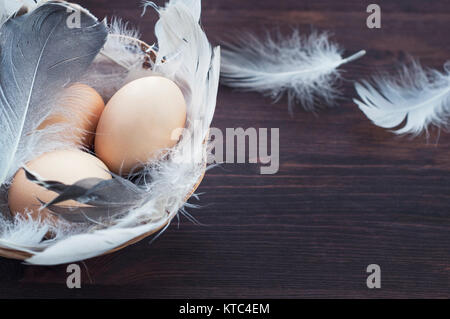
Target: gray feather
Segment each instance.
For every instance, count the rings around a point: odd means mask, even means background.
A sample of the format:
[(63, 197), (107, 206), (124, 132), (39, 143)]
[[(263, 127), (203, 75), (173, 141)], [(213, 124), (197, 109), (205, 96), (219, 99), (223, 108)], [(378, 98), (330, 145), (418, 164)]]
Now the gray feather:
[[(114, 176), (112, 180), (106, 180), (95, 178), (89, 178), (78, 181), (72, 185), (68, 185), (55, 181), (50, 181), (42, 179), (26, 168), (24, 168), (27, 179), (51, 191), (56, 192), (59, 196), (47, 203), (42, 202), (43, 208), (47, 208), (59, 216), (71, 222), (86, 222), (91, 221), (95, 222), (106, 221), (117, 216), (125, 213), (130, 209), (141, 204), (141, 200), (145, 197), (146, 193), (143, 189), (137, 186), (131, 182), (118, 176)], [(57, 205), (68, 200), (73, 200), (90, 206), (71, 206)]]
[(70, 28), (67, 22), (73, 13), (74, 7), (64, 2), (49, 2), (39, 7), (30, 13), (16, 18), (10, 19), (1, 27), (0, 54), (0, 184), (6, 183), (27, 158), (27, 154), (33, 154), (33, 132), (52, 111), (52, 105), (51, 101), (64, 86), (77, 80), (87, 69), (104, 44), (107, 36), (106, 26), (85, 10), (80, 10), (81, 22), (81, 27)]

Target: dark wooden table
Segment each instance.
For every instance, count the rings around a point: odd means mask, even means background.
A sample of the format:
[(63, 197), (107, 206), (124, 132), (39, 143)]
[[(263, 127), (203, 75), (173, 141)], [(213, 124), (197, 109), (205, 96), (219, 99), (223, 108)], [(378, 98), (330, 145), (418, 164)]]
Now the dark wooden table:
[[(378, 1), (382, 10), (382, 29), (366, 28), (366, 6), (373, 1), (359, 0), (334, 1), (330, 0), (205, 0), (203, 4), (203, 25), (213, 43), (220, 43), (221, 38), (246, 30), (262, 33), (263, 28), (289, 30), (289, 26), (298, 26), (305, 34), (314, 28), (333, 32), (333, 39), (345, 47), (347, 55), (366, 48), (367, 56), (345, 68), (344, 97), (335, 108), (324, 110), (315, 115), (296, 109), (292, 118), (288, 113), (286, 100), (276, 104), (258, 94), (238, 93), (221, 86), (213, 126), (219, 128), (280, 128), (280, 169), (277, 175), (261, 176), (257, 164), (227, 164), (209, 171), (200, 188), (202, 208), (189, 210), (205, 226), (195, 225), (182, 217), (178, 228), (175, 222), (153, 245), (146, 240), (114, 254), (85, 261), (82, 289), (66, 289), (66, 266), (48, 267), (27, 266), (15, 261), (0, 259), (0, 297), (95, 297), (150, 298), (269, 297), (284, 298), (323, 297), (327, 298), (360, 297), (378, 298), (393, 297), (450, 297), (450, 135), (444, 132), (414, 139), (400, 138), (371, 124), (352, 102), (354, 96), (353, 81), (365, 78), (379, 71), (390, 71), (410, 54), (420, 59), (424, 65), (442, 70), (443, 63), (450, 58), (450, 40), (448, 34), (450, 18), (450, 2), (439, 0), (430, 1), (416, 0)], [(100, 17), (118, 15), (133, 22), (141, 29), (144, 40), (153, 41), (153, 26), (157, 16), (151, 12), (141, 20), (138, 0), (86, 0), (80, 2)], [(382, 289), (368, 289), (366, 285), (366, 266), (373, 263), (381, 266)]]

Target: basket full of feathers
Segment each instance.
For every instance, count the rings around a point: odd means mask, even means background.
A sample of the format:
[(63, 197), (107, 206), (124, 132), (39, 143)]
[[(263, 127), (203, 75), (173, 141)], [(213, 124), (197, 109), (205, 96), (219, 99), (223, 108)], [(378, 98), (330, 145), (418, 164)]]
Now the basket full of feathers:
[(0, 2), (0, 229), (0, 255), (40, 265), (53, 265), (78, 261), (113, 252), (164, 230), (184, 207), (202, 179), (206, 168), (209, 129), (215, 109), (220, 69), (220, 48), (212, 48), (199, 23), (201, 12), (201, 0), (170, 0), (163, 8), (149, 2), (144, 5), (156, 9), (159, 19), (155, 26), (157, 44), (150, 46), (139, 39), (139, 34), (120, 20), (100, 21), (85, 8), (63, 1), (42, 1), (38, 4), (22, 5), (7, 0)]

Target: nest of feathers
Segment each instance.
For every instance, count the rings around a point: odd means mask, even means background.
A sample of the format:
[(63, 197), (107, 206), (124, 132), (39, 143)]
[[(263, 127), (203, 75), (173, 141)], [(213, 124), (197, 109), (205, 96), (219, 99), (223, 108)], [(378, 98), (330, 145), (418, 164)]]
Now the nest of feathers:
[[(186, 202), (200, 183), (206, 168), (209, 129), (215, 109), (220, 71), (220, 48), (212, 48), (199, 23), (201, 12), (201, 0), (170, 0), (163, 8), (149, 2), (143, 8), (153, 7), (160, 16), (155, 26), (157, 44), (150, 46), (139, 39), (139, 33), (117, 18), (107, 22), (98, 20), (88, 10), (64, 1), (45, 1), (25, 8), (0, 5), (0, 116), (0, 196), (0, 256), (23, 260), (30, 264), (53, 265), (78, 261), (112, 252), (136, 242), (152, 234), (158, 234), (166, 229), (172, 219), (187, 206)], [(70, 83), (83, 83), (93, 88), (107, 101), (121, 88), (131, 81), (154, 75), (170, 79), (180, 88), (186, 102), (186, 125), (177, 144), (164, 152), (157, 160), (150, 161), (126, 176), (112, 173), (112, 178), (105, 181), (86, 179), (70, 184), (47, 180), (25, 165), (31, 160), (46, 152), (79, 147), (54, 132), (64, 129), (57, 125), (40, 130), (35, 129), (57, 108), (58, 92)], [(41, 201), (42, 208), (50, 211), (62, 221), (55, 224), (46, 220), (11, 214), (7, 201), (8, 191), (16, 172), (24, 169), (28, 180), (58, 194), (54, 201), (47, 202)], [(82, 17), (80, 28), (71, 28), (65, 23), (75, 9)], [(56, 205), (65, 199), (84, 204), (73, 207)], [(25, 52), (24, 47), (45, 45), (51, 47), (43, 51), (33, 47)]]

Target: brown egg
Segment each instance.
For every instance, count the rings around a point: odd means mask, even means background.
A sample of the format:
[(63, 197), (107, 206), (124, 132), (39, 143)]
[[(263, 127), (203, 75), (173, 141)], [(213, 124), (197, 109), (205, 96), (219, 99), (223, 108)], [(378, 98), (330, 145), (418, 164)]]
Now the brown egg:
[(128, 83), (115, 94), (108, 103), (100, 119), (97, 129), (95, 141), (95, 150), (98, 157), (114, 172), (118, 174), (127, 174), (138, 165), (154, 160), (161, 155), (163, 150), (174, 146), (178, 141), (186, 122), (186, 103), (182, 92), (174, 82), (168, 79), (154, 76), (142, 78)]
[[(29, 170), (37, 174), (44, 179), (58, 181), (67, 184), (72, 184), (83, 179), (93, 177), (107, 180), (112, 178), (107, 169), (104, 163), (94, 156), (80, 150), (60, 150), (47, 153), (29, 162), (26, 166)], [(57, 193), (48, 190), (30, 181), (26, 178), (24, 170), (20, 169), (16, 174), (8, 193), (8, 202), (10, 210), (13, 215), (20, 214), (26, 216), (27, 210), (30, 211), (33, 219), (38, 219), (39, 216), (43, 218), (49, 218), (56, 221), (50, 214), (48, 210), (38, 211), (41, 206), (39, 201), (48, 202), (57, 197)], [(82, 206), (83, 204), (73, 201), (66, 201), (57, 205), (65, 206), (69, 205), (76, 206)]]
[(100, 117), (105, 106), (103, 99), (93, 88), (87, 85), (79, 83), (76, 83), (64, 90), (59, 102), (64, 111), (58, 114), (50, 115), (37, 129), (42, 129), (51, 125), (61, 123), (68, 123), (71, 125), (63, 132), (57, 134), (65, 134), (71, 140), (75, 141), (78, 145), (82, 145), (88, 148), (93, 145), (96, 128)]

